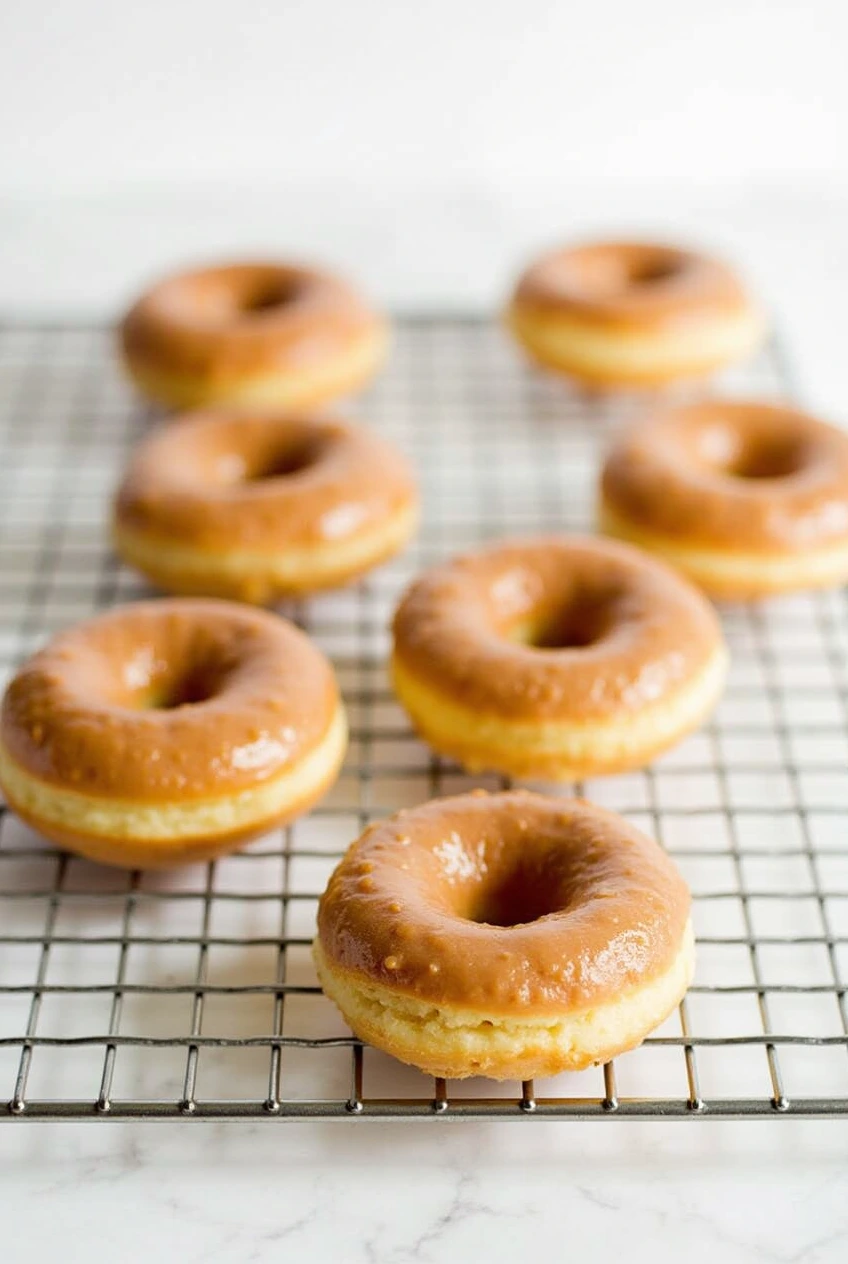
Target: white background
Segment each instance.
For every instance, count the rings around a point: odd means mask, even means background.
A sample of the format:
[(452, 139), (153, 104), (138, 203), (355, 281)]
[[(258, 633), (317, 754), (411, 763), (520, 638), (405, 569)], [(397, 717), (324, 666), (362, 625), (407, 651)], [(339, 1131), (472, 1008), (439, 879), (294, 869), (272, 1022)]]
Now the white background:
[[(249, 252), (307, 256), (343, 266), (384, 302), (404, 306), (490, 307), (530, 252), (549, 242), (592, 231), (649, 232), (699, 241), (733, 256), (776, 310), (790, 335), (808, 401), (848, 421), (848, 364), (843, 333), (848, 277), (848, 7), (843, 0), (432, 0), (111, 0), (3, 0), (0, 4), (0, 311), (114, 313), (152, 273), (189, 260)], [(535, 1245), (553, 1259), (570, 1243), (586, 1262), (627, 1252), (633, 1260), (684, 1257), (694, 1263), (845, 1259), (844, 1125), (678, 1125), (645, 1128), (401, 1129), (194, 1130), (9, 1128), (0, 1134), (0, 1186), (15, 1203), (6, 1228), (11, 1260), (51, 1258), (61, 1238), (67, 1259), (115, 1258), (381, 1260), (514, 1259)]]
[(388, 0), (301, 0), (297, 2), (186, 0), (107, 5), (98, 0), (6, 0), (3, 7), (1, 104), (10, 123), (0, 143), (0, 167), (6, 192), (93, 193), (137, 188), (254, 185), (285, 189), (332, 184), (341, 202), (349, 185), (358, 199), (366, 189), (395, 206), (420, 189), (451, 191), (456, 182), (486, 191), (554, 189), (566, 197), (585, 183), (722, 183), (805, 181), (844, 184), (847, 168), (844, 128), (848, 91), (844, 70), (846, 18), (841, 0), (716, 0), (696, 5), (683, 0), (521, 0), (432, 0), (418, 5)]
[(289, 0), (149, 0), (137, 5), (98, 0), (3, 0), (0, 17), (0, 311), (113, 313), (152, 275), (184, 262), (247, 254), (284, 254), (335, 263), (360, 279), (378, 300), (399, 307), (492, 307), (529, 253), (550, 242), (597, 232), (649, 233), (702, 243), (737, 260), (783, 321), (795, 345), (807, 399), (840, 419), (848, 415), (848, 374), (843, 366), (841, 318), (848, 278), (848, 74), (848, 7), (840, 0), (515, 0)]

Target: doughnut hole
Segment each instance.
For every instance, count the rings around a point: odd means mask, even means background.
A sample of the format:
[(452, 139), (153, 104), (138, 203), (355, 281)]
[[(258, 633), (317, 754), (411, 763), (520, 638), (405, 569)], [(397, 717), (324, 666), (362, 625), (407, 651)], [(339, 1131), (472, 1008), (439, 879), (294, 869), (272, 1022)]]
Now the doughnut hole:
[(183, 707), (203, 705), (218, 697), (236, 678), (241, 668), (232, 648), (221, 643), (214, 633), (205, 630), (199, 632), (195, 639), (170, 650), (163, 644), (143, 643), (131, 657), (120, 659), (93, 647), (79, 661), (78, 684), (91, 704), (98, 697), (105, 706), (134, 711), (172, 711)]
[(190, 666), (184, 673), (175, 672), (169, 674), (169, 678), (155, 683), (149, 691), (142, 695), (141, 705), (142, 709), (172, 710), (185, 706), (201, 704), (208, 701), (219, 693), (223, 685), (226, 673), (222, 672), (220, 664), (202, 663)]
[(213, 454), (202, 472), (204, 479), (226, 488), (297, 476), (313, 469), (327, 452), (328, 436), (309, 432), (294, 421), (284, 434), (270, 433), (261, 425), (254, 425), (251, 418), (242, 418), (222, 423)]
[(507, 928), (534, 922), (545, 916), (559, 911), (559, 905), (555, 898), (556, 891), (540, 870), (534, 870), (518, 865), (514, 869), (495, 875), (495, 881), (480, 889), (476, 898), (462, 914), (469, 920), (482, 924)]
[(680, 274), (682, 266), (680, 261), (662, 252), (631, 260), (626, 269), (626, 284), (630, 287), (637, 287), (648, 286), (671, 280)]
[(289, 443), (263, 454), (263, 458), (254, 465), (246, 467), (243, 476), (244, 481), (260, 481), (292, 476), (314, 467), (322, 453), (323, 447), (322, 443), (314, 437), (304, 439), (296, 437)]
[(478, 924), (508, 928), (530, 924), (595, 896), (596, 879), (592, 871), (597, 859), (590, 844), (584, 849), (563, 848), (557, 839), (531, 838), (524, 830), (522, 821), (517, 818), (495, 834), (476, 835), (460, 838), (456, 832), (440, 843), (424, 863), (425, 882), (445, 911), (455, 917)]
[(291, 305), (301, 292), (301, 287), (293, 277), (282, 275), (266, 275), (248, 279), (249, 283), (237, 290), (235, 296), (235, 305), (240, 312), (249, 316), (274, 312)]
[(206, 274), (174, 278), (163, 286), (163, 296), (172, 312), (179, 317), (204, 324), (209, 328), (224, 327), (229, 328), (244, 321), (260, 320), (290, 307), (302, 294), (303, 283), (293, 271), (245, 265), (211, 271)]
[(688, 267), (686, 259), (679, 251), (659, 247), (643, 246), (620, 247), (608, 246), (588, 247), (570, 257), (567, 262), (567, 281), (589, 301), (608, 299), (634, 291), (638, 292), (676, 281)]
[(584, 582), (573, 585), (567, 593), (559, 597), (547, 597), (532, 604), (530, 608), (507, 620), (500, 630), (506, 639), (537, 651), (583, 650), (596, 645), (606, 637), (614, 623), (619, 592), (604, 586)]
[(734, 479), (748, 481), (784, 479), (799, 474), (807, 465), (809, 456), (807, 444), (796, 436), (785, 433), (752, 433), (743, 435), (733, 428), (722, 426), (707, 427), (700, 436), (699, 457), (717, 472)]

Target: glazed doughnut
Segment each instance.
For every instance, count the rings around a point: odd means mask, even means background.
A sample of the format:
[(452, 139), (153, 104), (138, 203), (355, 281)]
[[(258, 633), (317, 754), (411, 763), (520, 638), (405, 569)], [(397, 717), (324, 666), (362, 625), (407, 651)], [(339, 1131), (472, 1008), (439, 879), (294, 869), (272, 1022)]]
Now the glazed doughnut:
[(168, 592), (224, 596), (264, 605), (280, 597), (341, 585), (398, 552), (418, 525), (418, 498), (409, 465), (394, 447), (364, 427), (347, 422), (251, 414), (200, 413), (167, 425), (143, 441), (133, 456), (114, 505), (113, 534), (118, 554)]
[(0, 781), (10, 807), (42, 834), (73, 851), (108, 864), (131, 867), (159, 867), (210, 858), (310, 808), (334, 781), (346, 748), (346, 722), (332, 668), (317, 648), (296, 627), (274, 615), (223, 602), (196, 600), (162, 600), (123, 606), (59, 634), (20, 668), (7, 687), (0, 712)]
[(637, 550), (603, 540), (553, 537), (501, 544), (436, 567), (411, 585), (395, 614), (392, 671), (395, 690), (421, 736), (438, 751), (455, 758), (472, 772), (487, 768), (517, 776), (562, 780), (641, 767), (700, 723), (716, 702), (724, 682), (727, 657), (718, 620), (710, 605), (686, 580)]
[(765, 330), (763, 317), (731, 270), (719, 261), (680, 248), (646, 243), (600, 243), (556, 251), (539, 259), (521, 277), (507, 309), (507, 323), (524, 348), (539, 364), (600, 388), (659, 386), (680, 379), (701, 377), (753, 352), (762, 342)]
[(608, 534), (632, 541), (664, 557), (717, 598), (746, 599), (783, 591), (839, 584), (848, 580), (848, 435), (792, 408), (761, 403), (712, 401), (666, 411), (636, 426), (612, 448), (602, 474), (599, 515), (601, 526)]
[(356, 390), (369, 381), (384, 360), (387, 344), (387, 326), (346, 283), (328, 273), (303, 267), (276, 263), (241, 263), (195, 270), (168, 277), (140, 297), (128, 312), (119, 328), (125, 368), (143, 395), (167, 407), (180, 408), (216, 404), (303, 410)]
[(457, 1078), (475, 1075), (525, 1080), (606, 1061), (640, 1043), (679, 1003), (690, 981), (695, 963), (689, 892), (677, 870), (660, 846), (612, 813), (582, 801), (547, 798), (520, 790), (491, 796), (479, 792), (430, 802), (372, 826), (349, 848), (320, 901), (314, 955), (321, 985), (358, 1037), (435, 1076)]

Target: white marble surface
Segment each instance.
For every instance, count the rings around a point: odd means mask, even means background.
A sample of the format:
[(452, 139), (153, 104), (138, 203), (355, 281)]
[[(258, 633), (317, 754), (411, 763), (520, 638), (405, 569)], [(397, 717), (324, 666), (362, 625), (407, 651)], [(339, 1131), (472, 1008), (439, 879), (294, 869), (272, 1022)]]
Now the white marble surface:
[(848, 1258), (848, 1140), (844, 1124), (795, 1122), (602, 1125), (548, 1124), (477, 1125), (279, 1124), (11, 1126), (0, 1134), (0, 1203), (4, 1207), (3, 1258), (16, 1263), (52, 1259), (60, 1246), (65, 1261), (176, 1259), (188, 1264), (258, 1261), (341, 1261), (351, 1264), (533, 1259), (597, 1261), (686, 1259), (687, 1264), (835, 1264)]

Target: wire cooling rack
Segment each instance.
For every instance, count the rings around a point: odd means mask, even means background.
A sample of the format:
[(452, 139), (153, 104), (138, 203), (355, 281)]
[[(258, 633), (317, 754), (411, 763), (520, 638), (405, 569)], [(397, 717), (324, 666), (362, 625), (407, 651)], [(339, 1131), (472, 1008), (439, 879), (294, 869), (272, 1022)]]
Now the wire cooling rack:
[[(691, 884), (699, 945), (696, 980), (681, 1008), (639, 1049), (604, 1067), (524, 1085), (434, 1081), (355, 1041), (317, 987), (309, 952), (318, 895), (342, 850), (370, 821), (438, 794), (501, 784), (496, 778), (470, 778), (432, 755), (413, 735), (386, 682), (387, 618), (401, 588), (424, 564), (499, 535), (588, 528), (599, 453), (610, 433), (637, 405), (590, 400), (524, 367), (499, 329), (470, 319), (401, 320), (389, 370), (356, 410), (408, 451), (419, 469), (426, 507), (424, 532), (410, 551), (351, 590), (284, 610), (314, 635), (336, 664), (353, 724), (350, 753), (337, 786), (310, 816), (229, 858), (164, 875), (113, 871), (58, 852), (5, 812), (0, 831), (0, 1118), (538, 1118), (848, 1116), (848, 1021), (844, 980), (848, 962), (848, 607), (842, 591), (726, 611), (725, 626), (733, 657), (730, 687), (712, 723), (646, 771), (576, 786), (662, 840)], [(104, 535), (107, 503), (127, 453), (151, 422), (120, 381), (107, 332), (97, 327), (0, 325), (0, 655), (4, 674), (55, 630), (104, 607), (149, 594), (142, 582), (114, 562)], [(721, 385), (731, 392), (785, 397), (789, 385), (775, 347)]]

